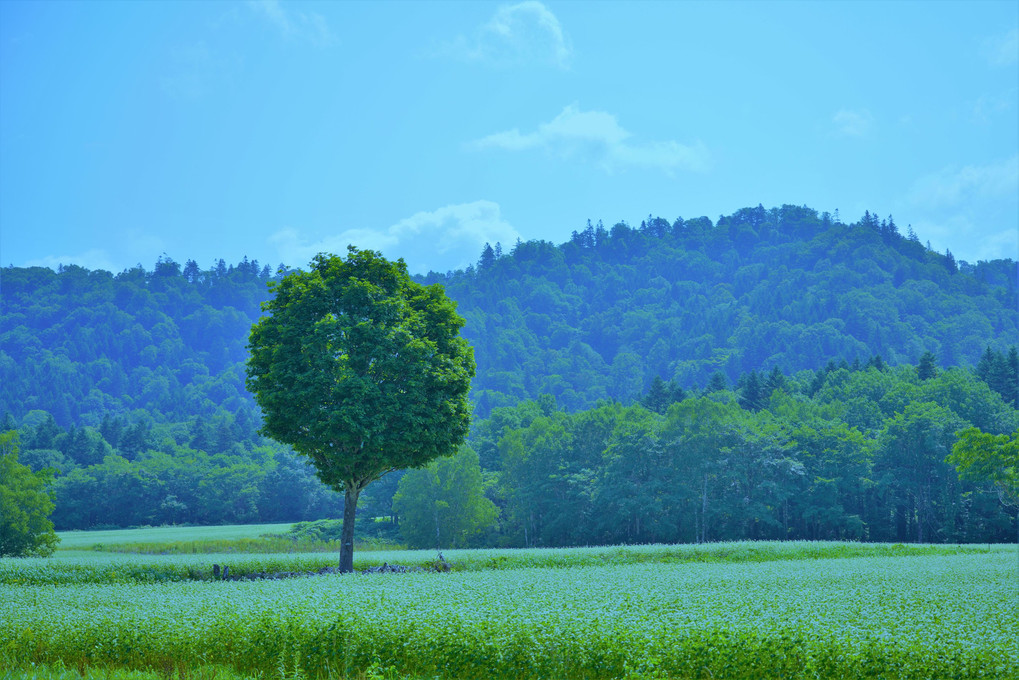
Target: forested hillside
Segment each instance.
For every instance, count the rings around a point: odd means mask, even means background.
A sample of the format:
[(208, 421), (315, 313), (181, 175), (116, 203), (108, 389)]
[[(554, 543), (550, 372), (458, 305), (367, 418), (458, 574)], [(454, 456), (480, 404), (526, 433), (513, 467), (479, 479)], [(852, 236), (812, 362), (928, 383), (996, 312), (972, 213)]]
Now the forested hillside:
[[(990, 431), (1009, 431), (1016, 410), (1014, 348), (1019, 342), (1015, 263), (1010, 260), (967, 264), (925, 248), (910, 229), (904, 237), (890, 218), (879, 220), (868, 213), (854, 225), (803, 207), (744, 209), (715, 223), (707, 218), (667, 220), (649, 217), (638, 227), (589, 225), (562, 245), (536, 241), (486, 249), (475, 268), (418, 278), (443, 284), (468, 322), (463, 332), (475, 348), (478, 370), (473, 392), (477, 416), (472, 440), (487, 474), (486, 490), (503, 511), (498, 532), (474, 539), (514, 543), (645, 540), (658, 536), (645, 521), (623, 535), (589, 525), (573, 538), (521, 524), (520, 483), (536, 489), (549, 486), (513, 461), (503, 427), (530, 429), (539, 420), (515, 417), (493, 429), (507, 413), (539, 403), (556, 423), (598, 412), (612, 424), (583, 456), (605, 456), (617, 448), (611, 434), (637, 399), (644, 399), (649, 436), (659, 437), (667, 404), (714, 394), (727, 423), (768, 411), (781, 384), (792, 403), (822, 399), (833, 375), (896, 375), (892, 398), (874, 397), (870, 406), (848, 392), (817, 406), (828, 420), (855, 429), (875, 452), (890, 421), (912, 404), (932, 403), (953, 413), (951, 424), (979, 424), (1004, 407)], [(247, 334), (277, 272), (246, 259), (231, 267), (221, 260), (209, 270), (161, 258), (150, 272), (139, 266), (118, 274), (75, 267), (2, 269), (0, 340), (0, 426), (21, 432), (21, 460), (36, 468), (56, 468), (57, 527), (315, 519), (340, 512), (341, 503), (292, 452), (257, 435), (259, 415), (244, 385)], [(914, 389), (916, 366), (925, 354), (934, 371), (944, 371), (983, 407), (975, 409)], [(593, 460), (562, 463), (571, 470), (568, 494), (600, 508), (607, 471)], [(365, 514), (389, 515), (398, 475), (371, 486), (363, 500)], [(725, 531), (706, 513), (709, 537), (774, 535), (757, 523)], [(863, 494), (841, 511), (868, 525), (860, 509), (873, 506), (874, 497)], [(1005, 519), (989, 505), (982, 511), (984, 528), (997, 536)], [(847, 529), (807, 529), (801, 518), (797, 536), (861, 535)], [(862, 470), (871, 475), (878, 458), (870, 455)], [(962, 535), (954, 529), (936, 534), (941, 541)], [(956, 484), (947, 498), (974, 491)], [(796, 439), (786, 430), (779, 450)], [(797, 498), (811, 487), (787, 489)]]
[(650, 217), (635, 229), (621, 223), (610, 228), (589, 225), (559, 247), (547, 242), (518, 243), (507, 258), (485, 251), (476, 270), (427, 278), (444, 284), (468, 322), (464, 332), (475, 346), (478, 362), (475, 397), (482, 415), (490, 408), (549, 393), (568, 409), (586, 408), (605, 398), (627, 402), (647, 389), (655, 376), (686, 387), (702, 386), (718, 370), (731, 381), (749, 371), (777, 368), (786, 373), (822, 367), (831, 359), (864, 360), (878, 354), (891, 364), (915, 363), (925, 351), (933, 351), (944, 365), (974, 365), (988, 345), (999, 351), (1019, 341), (1015, 263), (1010, 260), (960, 265), (949, 252), (943, 256), (924, 247), (910, 228), (904, 237), (891, 217), (880, 221), (868, 212), (855, 224), (845, 225), (832, 216), (794, 205), (768, 210), (760, 207), (741, 210), (713, 224), (708, 218), (669, 221)]

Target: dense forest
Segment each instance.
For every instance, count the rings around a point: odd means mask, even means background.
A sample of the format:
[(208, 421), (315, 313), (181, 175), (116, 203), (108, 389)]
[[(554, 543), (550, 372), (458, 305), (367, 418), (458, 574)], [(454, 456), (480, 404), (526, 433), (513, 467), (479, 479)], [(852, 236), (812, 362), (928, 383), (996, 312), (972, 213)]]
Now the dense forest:
[[(475, 267), (417, 278), (443, 284), (468, 322), (463, 333), (474, 346), (479, 370), (472, 395), (477, 413), (470, 441), (481, 473), (472, 476), (499, 510), (498, 519), (460, 542), (515, 545), (785, 537), (939, 541), (1007, 539), (1014, 524), (992, 494), (962, 482), (943, 461), (958, 429), (971, 424), (998, 434), (1018, 429), (1016, 394), (1019, 324), (1015, 262), (1007, 260), (969, 264), (924, 247), (914, 233), (867, 213), (854, 225), (804, 207), (758, 207), (713, 221), (651, 218), (637, 227), (590, 225), (561, 245), (537, 241), (485, 248)], [(208, 270), (162, 257), (150, 272), (141, 266), (116, 274), (77, 267), (3, 269), (0, 344), (0, 428), (20, 431), (22, 461), (37, 469), (54, 467), (57, 528), (317, 519), (341, 512), (340, 498), (322, 486), (302, 458), (257, 434), (260, 416), (244, 385), (247, 334), (278, 271), (245, 259), (233, 267), (221, 260)], [(392, 516), (398, 473), (370, 486), (362, 502), (363, 516)]]
[(1008, 402), (973, 371), (956, 368), (941, 371), (929, 363), (889, 368), (876, 358), (867, 364), (833, 366), (788, 378), (775, 371), (765, 378), (752, 372), (731, 389), (686, 394), (660, 381), (636, 404), (627, 407), (615, 401), (574, 414), (559, 410), (550, 398), (494, 410), (492, 418), (478, 423), (472, 442), (483, 465), (498, 472), (490, 495), (503, 510), (498, 532), (472, 540), (538, 546), (759, 539), (824, 539), (933, 542), (1014, 541), (1014, 516), (992, 491), (961, 482), (945, 460), (960, 429), (972, 426), (996, 435), (1019, 430), (1019, 412), (1015, 407), (1019, 360), (1014, 348), (996, 360), (1006, 364)]
[(891, 216), (881, 221), (868, 212), (856, 224), (844, 225), (836, 217), (793, 205), (769, 210), (758, 206), (712, 222), (707, 218), (669, 221), (649, 216), (639, 227), (590, 225), (562, 245), (534, 241), (516, 244), (508, 258), (486, 250), (475, 269), (426, 279), (443, 283), (468, 322), (464, 332), (476, 348), (479, 366), (474, 393), (480, 416), (491, 408), (550, 393), (569, 410), (588, 408), (604, 398), (628, 402), (647, 389), (655, 376), (687, 386), (704, 386), (712, 374), (720, 370), (730, 381), (749, 371), (779, 369), (787, 374), (823, 366), (831, 359), (852, 361), (880, 354), (890, 364), (915, 363), (926, 350), (936, 353), (944, 365), (974, 365), (988, 344), (1000, 352), (1019, 340), (1015, 263), (1009, 260), (965, 264), (922, 245), (910, 227), (903, 237)]

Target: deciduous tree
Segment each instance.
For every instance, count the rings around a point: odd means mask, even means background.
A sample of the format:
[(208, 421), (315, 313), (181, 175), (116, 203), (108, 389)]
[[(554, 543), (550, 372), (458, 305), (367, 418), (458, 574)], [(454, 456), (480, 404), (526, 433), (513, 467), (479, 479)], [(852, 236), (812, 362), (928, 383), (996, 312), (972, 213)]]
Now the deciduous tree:
[(423, 469), (410, 471), (401, 479), (393, 501), (394, 510), (400, 518), (400, 531), (410, 547), (421, 548), (430, 546), (456, 548), (467, 547), (472, 537), (491, 526), (498, 516), (498, 508), (484, 495), (484, 484), (478, 456), (470, 447), (463, 446), (455, 457), (434, 461)]
[(47, 556), (52, 554), (59, 540), (53, 530), (53, 525), (48, 517), (55, 507), (45, 487), (51, 477), (51, 471), (32, 472), (30, 468), (18, 463), (18, 435), (15, 430), (0, 434), (0, 557), (11, 556)]
[(1015, 507), (1017, 511), (1017, 532), (1019, 532), (1019, 429), (1011, 435), (995, 435), (982, 432), (977, 428), (971, 427), (957, 432), (958, 438), (952, 448), (952, 452), (945, 460), (956, 466), (961, 478), (973, 481), (990, 483), (994, 485), (1003, 504)]
[(263, 434), (289, 445), (312, 460), (320, 480), (345, 494), (343, 534), (340, 559), (340, 571), (353, 570), (353, 530), (358, 495), (368, 484), (393, 470), (425, 465), (436, 457), (453, 454), (466, 437), (471, 416), (467, 396), (475, 368), (472, 348), (459, 334), (464, 322), (440, 285), (424, 286), (411, 281), (404, 261), (390, 262), (374, 251), (362, 251), (351, 246), (346, 258), (320, 254), (313, 259), (308, 272), (297, 271), (270, 285), (274, 297), (262, 305), (265, 315), (251, 329), (246, 383), (264, 413)]

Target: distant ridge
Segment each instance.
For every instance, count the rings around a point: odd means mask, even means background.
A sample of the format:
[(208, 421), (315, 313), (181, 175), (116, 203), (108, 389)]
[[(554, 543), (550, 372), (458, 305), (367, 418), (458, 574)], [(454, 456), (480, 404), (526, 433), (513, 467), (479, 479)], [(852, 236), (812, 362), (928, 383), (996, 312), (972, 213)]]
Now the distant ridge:
[[(745, 208), (714, 223), (708, 218), (666, 220), (650, 216), (638, 226), (590, 224), (565, 243), (519, 242), (506, 249), (487, 247), (477, 265), (461, 271), (417, 277), (422, 282), (443, 284), (467, 321), (465, 334), (475, 347), (478, 369), (473, 394), (480, 417), (497, 407), (548, 393), (570, 411), (589, 407), (606, 398), (628, 402), (645, 393), (656, 376), (688, 388), (702, 386), (718, 371), (732, 381), (745, 372), (779, 369), (786, 374), (823, 367), (829, 360), (864, 360), (877, 354), (890, 364), (915, 363), (925, 351), (933, 351), (942, 365), (975, 365), (988, 345), (1000, 352), (1019, 342), (1015, 262), (1009, 259), (970, 264), (927, 249), (909, 228), (904, 236), (891, 218), (879, 219), (868, 212), (852, 225), (806, 207)], [(56, 272), (42, 268), (7, 268), (2, 271), (3, 314), (0, 318), (0, 409), (18, 418), (35, 409), (51, 412), (60, 424), (98, 425), (105, 415), (143, 410), (165, 423), (230, 412), (236, 429), (247, 432), (257, 426), (257, 412), (243, 385), (246, 338), (273, 273), (255, 261), (228, 267), (222, 259), (210, 270), (161, 258), (151, 272), (139, 267), (116, 274), (70, 266)]]
[(863, 361), (878, 354), (890, 364), (915, 363), (925, 351), (933, 351), (942, 365), (975, 365), (988, 345), (1001, 352), (1019, 341), (1015, 262), (1006, 259), (970, 264), (926, 248), (909, 227), (903, 236), (892, 217), (879, 219), (868, 211), (857, 223), (844, 224), (830, 214), (786, 204), (780, 208), (746, 208), (713, 223), (707, 218), (669, 221), (649, 215), (639, 226), (590, 224), (561, 246), (541, 241), (519, 242), (501, 257), (487, 248), (477, 266), (444, 275), (433, 273), (419, 279), (443, 284), (467, 320), (465, 334), (475, 347), (479, 369), (474, 391), (479, 413), (547, 393), (569, 410), (587, 408), (603, 398), (628, 402), (646, 391), (656, 376), (688, 388), (702, 386), (718, 371), (732, 381), (750, 371), (819, 369), (831, 360)]

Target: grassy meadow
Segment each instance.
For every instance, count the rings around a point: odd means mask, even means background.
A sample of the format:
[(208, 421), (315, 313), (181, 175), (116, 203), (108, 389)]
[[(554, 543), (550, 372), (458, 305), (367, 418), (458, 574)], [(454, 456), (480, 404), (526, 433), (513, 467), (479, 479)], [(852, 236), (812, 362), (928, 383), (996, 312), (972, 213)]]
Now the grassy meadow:
[[(312, 571), (337, 564), (330, 553), (238, 553), (159, 554), (100, 551), (82, 537), (50, 559), (0, 560), (0, 666), (13, 678), (244, 678), (647, 678), (1019, 678), (1019, 587), (1014, 546), (926, 546), (846, 543), (747, 543), (559, 549), (447, 551), (450, 573), (338, 574), (273, 580), (215, 580), (210, 564), (230, 565), (232, 574)], [(434, 551), (390, 551), (358, 553), (355, 569), (386, 563), (427, 567), (436, 560)], [(102, 546), (150, 545), (173, 536), (152, 537), (153, 529), (102, 536)], [(212, 540), (250, 540), (256, 537), (237, 529)]]
[(119, 529), (84, 531), (68, 531), (58, 532), (60, 550), (89, 550), (105, 546), (111, 547), (134, 544), (214, 541), (234, 541), (248, 539), (257, 539), (267, 534), (277, 534), (285, 532), (293, 525), (289, 523), (277, 524), (231, 525), (194, 527), (180, 526), (147, 527), (139, 529)]

